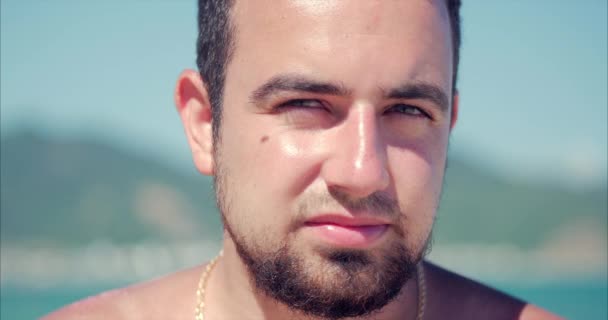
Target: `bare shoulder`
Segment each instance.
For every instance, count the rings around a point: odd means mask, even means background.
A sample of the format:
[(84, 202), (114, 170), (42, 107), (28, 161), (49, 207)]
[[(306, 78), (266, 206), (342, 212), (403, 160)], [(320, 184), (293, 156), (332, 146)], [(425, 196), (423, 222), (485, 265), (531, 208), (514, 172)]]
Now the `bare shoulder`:
[(68, 305), (45, 316), (40, 320), (51, 320), (68, 319), (72, 320), (97, 319), (124, 319), (128, 317), (130, 303), (128, 302), (131, 298), (128, 288), (122, 288), (101, 293), (97, 295), (86, 298)]
[(427, 283), (427, 291), (428, 319), (444, 319), (446, 314), (450, 314), (450, 319), (463, 319), (530, 320), (557, 320), (561, 318), (528, 303), (480, 283), (444, 269), (429, 262), (425, 262), (424, 266)]
[(523, 310), (518, 320), (563, 320), (564, 318), (558, 316), (531, 304), (527, 304)]
[(127, 319), (131, 320), (143, 319), (182, 318), (190, 318), (195, 305), (197, 280), (201, 266), (184, 270), (149, 281), (118, 289), (111, 290), (73, 303), (64, 307), (45, 316), (40, 320), (66, 320)]

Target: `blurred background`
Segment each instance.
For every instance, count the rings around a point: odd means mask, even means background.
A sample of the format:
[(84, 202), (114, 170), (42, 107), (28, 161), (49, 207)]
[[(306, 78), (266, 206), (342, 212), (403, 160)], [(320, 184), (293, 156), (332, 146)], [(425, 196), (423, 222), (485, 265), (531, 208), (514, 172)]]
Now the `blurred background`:
[[(209, 178), (196, 174), (172, 99), (175, 79), (183, 68), (195, 68), (196, 1), (36, 1), (2, 0), (0, 26), (1, 221), (0, 282), (2, 319), (33, 319), (65, 304), (109, 288), (121, 286), (201, 263), (217, 253), (221, 239), (221, 228)], [(449, 166), (430, 260), (542, 306), (570, 319), (607, 319), (607, 69), (607, 1), (466, 1), (462, 4), (463, 39), (460, 81), (461, 113), (451, 141)]]

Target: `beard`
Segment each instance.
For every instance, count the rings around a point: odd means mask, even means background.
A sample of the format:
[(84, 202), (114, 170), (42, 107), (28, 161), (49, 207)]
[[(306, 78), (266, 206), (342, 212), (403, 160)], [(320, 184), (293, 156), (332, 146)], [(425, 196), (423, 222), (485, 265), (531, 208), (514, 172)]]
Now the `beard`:
[[(229, 183), (228, 173), (218, 166), (214, 178), (214, 184), (217, 202), (225, 228), (233, 241), (240, 257), (247, 269), (255, 289), (260, 293), (273, 299), (304, 315), (332, 319), (369, 315), (380, 310), (398, 296), (404, 286), (414, 275), (416, 267), (426, 252), (426, 245), (418, 250), (411, 250), (405, 244), (405, 229), (402, 223), (393, 228), (397, 238), (385, 246), (368, 250), (339, 248), (325, 248), (314, 250), (315, 254), (304, 254), (309, 250), (299, 249), (291, 236), (273, 248), (269, 247), (266, 235), (246, 233), (239, 227), (243, 225), (230, 220), (234, 194), (227, 190)], [(338, 203), (343, 207), (355, 212), (361, 210), (382, 214), (403, 216), (394, 201), (380, 194), (373, 194), (363, 199), (350, 200), (345, 194), (330, 190), (330, 195), (308, 198), (300, 207), (301, 214), (328, 203)], [(238, 212), (237, 216), (247, 216), (242, 212)]]
[(323, 255), (324, 265), (311, 270), (302, 256), (292, 252), (288, 246), (284, 246), (275, 252), (270, 254), (248, 247), (231, 233), (239, 255), (247, 267), (257, 290), (270, 297), (305, 315), (333, 319), (368, 315), (379, 310), (397, 297), (404, 285), (413, 275), (417, 263), (406, 250), (404, 246), (396, 245), (390, 249), (392, 255), (383, 257), (381, 261), (374, 261), (368, 253), (357, 250), (329, 250)]

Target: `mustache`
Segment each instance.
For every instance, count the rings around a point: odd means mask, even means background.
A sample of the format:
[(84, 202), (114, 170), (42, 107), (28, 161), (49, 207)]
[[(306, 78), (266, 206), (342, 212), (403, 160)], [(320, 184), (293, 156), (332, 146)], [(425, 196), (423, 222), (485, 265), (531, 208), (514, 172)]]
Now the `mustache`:
[(304, 198), (298, 207), (298, 212), (300, 216), (305, 216), (315, 212), (336, 210), (340, 211), (345, 209), (355, 214), (359, 212), (393, 218), (398, 218), (401, 214), (398, 203), (395, 199), (381, 192), (376, 192), (365, 197), (356, 198), (340, 190), (330, 188), (328, 193), (318, 193), (310, 194)]

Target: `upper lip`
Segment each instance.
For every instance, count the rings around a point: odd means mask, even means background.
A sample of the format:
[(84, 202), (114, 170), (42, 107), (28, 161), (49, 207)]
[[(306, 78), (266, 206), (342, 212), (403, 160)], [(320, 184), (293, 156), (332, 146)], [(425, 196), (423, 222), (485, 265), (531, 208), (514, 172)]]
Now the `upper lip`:
[(377, 216), (365, 215), (359, 215), (355, 216), (340, 214), (319, 214), (306, 219), (305, 224), (333, 224), (343, 226), (354, 226), (352, 227), (361, 226), (387, 225), (391, 224), (391, 221), (385, 218)]

